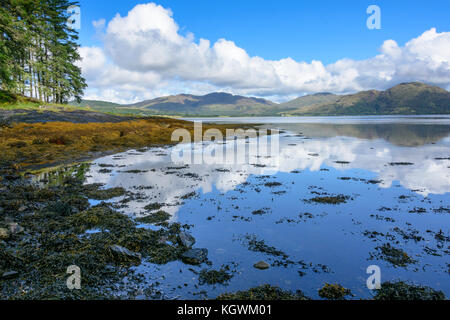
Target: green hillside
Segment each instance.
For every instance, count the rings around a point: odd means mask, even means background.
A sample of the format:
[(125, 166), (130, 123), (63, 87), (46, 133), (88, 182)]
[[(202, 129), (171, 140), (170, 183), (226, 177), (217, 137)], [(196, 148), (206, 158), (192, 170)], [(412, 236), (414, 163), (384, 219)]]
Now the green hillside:
[(424, 114), (450, 114), (450, 92), (436, 86), (432, 86), (417, 82), (400, 84), (386, 91), (377, 91), (375, 90), (360, 92), (356, 94), (341, 96), (334, 102), (299, 106), (296, 110), (290, 112), (291, 115), (390, 115), (401, 114), (405, 115)]
[(304, 107), (308, 107), (317, 105), (321, 105), (327, 103), (336, 102), (341, 96), (330, 93), (318, 93), (316, 94), (303, 96), (288, 102), (281, 104), (281, 108), (288, 110), (301, 108)]
[(213, 93), (203, 96), (197, 96), (184, 94), (159, 98), (128, 105), (123, 105), (101, 101), (84, 100), (79, 104), (73, 103), (74, 105), (86, 107), (97, 111), (121, 114), (158, 115), (179, 116), (317, 116), (340, 115), (391, 115), (400, 114), (404, 115), (425, 114), (450, 114), (450, 92), (441, 88), (417, 82), (400, 84), (385, 91), (370, 90), (348, 95), (337, 95), (329, 93), (321, 93), (303, 96), (282, 104), (278, 104), (264, 99), (232, 95), (225, 93)]
[(93, 100), (81, 100), (79, 103), (75, 101), (71, 101), (70, 104), (76, 106), (84, 107), (97, 108), (104, 108), (111, 107), (111, 108), (120, 106), (120, 104), (105, 101)]
[(237, 96), (225, 93), (212, 93), (204, 96), (184, 95), (169, 96), (141, 102), (136, 104), (129, 105), (126, 107), (152, 110), (163, 114), (176, 115), (214, 116), (218, 116), (265, 115), (272, 115), (274, 111), (278, 108), (278, 105), (265, 99)]

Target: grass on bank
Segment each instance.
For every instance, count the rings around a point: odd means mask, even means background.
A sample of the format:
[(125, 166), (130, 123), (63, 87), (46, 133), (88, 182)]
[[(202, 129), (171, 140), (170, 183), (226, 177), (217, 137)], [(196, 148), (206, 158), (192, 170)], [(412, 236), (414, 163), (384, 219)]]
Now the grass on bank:
[(87, 110), (90, 110), (90, 108), (79, 107), (71, 105), (49, 103), (45, 103), (37, 99), (27, 97), (19, 95), (14, 94), (0, 89), (0, 109), (7, 110), (15, 110), (19, 109), (24, 110), (52, 111), (56, 112), (61, 111)]
[(71, 111), (82, 110), (102, 113), (120, 116), (149, 117), (149, 116), (156, 117), (181, 118), (181, 115), (164, 115), (154, 110), (126, 107), (119, 107), (112, 103), (108, 103), (91, 106), (88, 104), (75, 104), (77, 103), (64, 104), (46, 103), (36, 99), (10, 93), (0, 89), (0, 109), (7, 110), (33, 110), (42, 112), (47, 111), (59, 112), (62, 111)]

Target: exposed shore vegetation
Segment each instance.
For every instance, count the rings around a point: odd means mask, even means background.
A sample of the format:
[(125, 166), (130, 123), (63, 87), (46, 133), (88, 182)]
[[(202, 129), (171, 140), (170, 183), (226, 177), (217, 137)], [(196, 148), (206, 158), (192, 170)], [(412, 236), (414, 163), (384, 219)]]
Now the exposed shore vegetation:
[[(157, 265), (180, 259), (182, 253), (190, 249), (178, 243), (178, 238), (183, 227), (178, 223), (166, 224), (158, 231), (137, 228), (137, 223), (127, 216), (114, 210), (110, 205), (105, 203), (95, 206), (89, 205), (88, 198), (111, 199), (123, 193), (115, 189), (102, 189), (102, 185), (84, 185), (78, 175), (69, 176), (60, 184), (51, 186), (39, 187), (30, 183), (6, 167), (0, 167), (1, 183), (0, 205), (2, 212), (0, 223), (0, 299), (99, 299), (123, 297), (133, 298), (133, 292), (141, 285), (145, 285), (147, 299), (152, 299), (155, 293), (149, 284), (143, 284), (130, 268), (141, 263), (141, 259), (147, 259)], [(66, 285), (66, 268), (74, 264), (83, 269), (83, 285), (81, 290), (69, 290)], [(128, 285), (121, 282), (127, 276)], [(173, 245), (166, 244), (167, 239), (171, 241)]]
[[(83, 123), (59, 122), (37, 123), (19, 123), (5, 124), (0, 127), (0, 147), (2, 151), (0, 159), (12, 164), (17, 168), (48, 166), (63, 163), (70, 163), (78, 160), (89, 159), (107, 152), (119, 152), (129, 149), (178, 143), (171, 140), (172, 132), (177, 129), (186, 129), (193, 135), (194, 128), (193, 123), (174, 119), (152, 118), (137, 119), (113, 123)], [(215, 128), (223, 129), (233, 127), (232, 125), (214, 125)], [(204, 125), (202, 130), (207, 130), (213, 126)]]

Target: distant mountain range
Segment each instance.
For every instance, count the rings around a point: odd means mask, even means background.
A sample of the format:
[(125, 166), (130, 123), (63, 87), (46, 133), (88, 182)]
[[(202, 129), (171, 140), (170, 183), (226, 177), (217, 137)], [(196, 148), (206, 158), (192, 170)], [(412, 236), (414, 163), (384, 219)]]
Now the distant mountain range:
[(177, 116), (319, 116), (342, 115), (397, 115), (432, 114), (450, 114), (450, 92), (441, 88), (417, 82), (400, 84), (385, 91), (370, 90), (348, 95), (337, 95), (329, 93), (321, 93), (303, 96), (289, 102), (278, 104), (264, 99), (232, 95), (227, 93), (213, 93), (202, 96), (197, 96), (184, 94), (159, 98), (128, 105), (121, 105), (109, 102), (85, 100), (78, 105), (105, 112), (144, 114), (149, 115), (153, 114)]
[[(401, 84), (385, 91), (378, 91), (374, 90), (361, 92), (354, 94), (341, 96), (335, 95), (327, 95), (327, 101), (309, 104), (304, 104), (293, 110), (287, 112), (294, 115), (377, 115), (408, 114), (450, 114), (450, 92), (438, 87), (416, 82)], [(302, 101), (308, 98), (308, 96), (296, 100)]]

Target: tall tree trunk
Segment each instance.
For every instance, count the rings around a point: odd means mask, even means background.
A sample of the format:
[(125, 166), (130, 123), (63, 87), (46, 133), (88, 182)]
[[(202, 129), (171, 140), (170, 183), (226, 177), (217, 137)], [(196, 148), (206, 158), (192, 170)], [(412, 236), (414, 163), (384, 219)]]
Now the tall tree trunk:
[(28, 63), (29, 71), (29, 84), (30, 98), (33, 98), (33, 76), (32, 59), (32, 55), (30, 50), (29, 55), (29, 59)]

